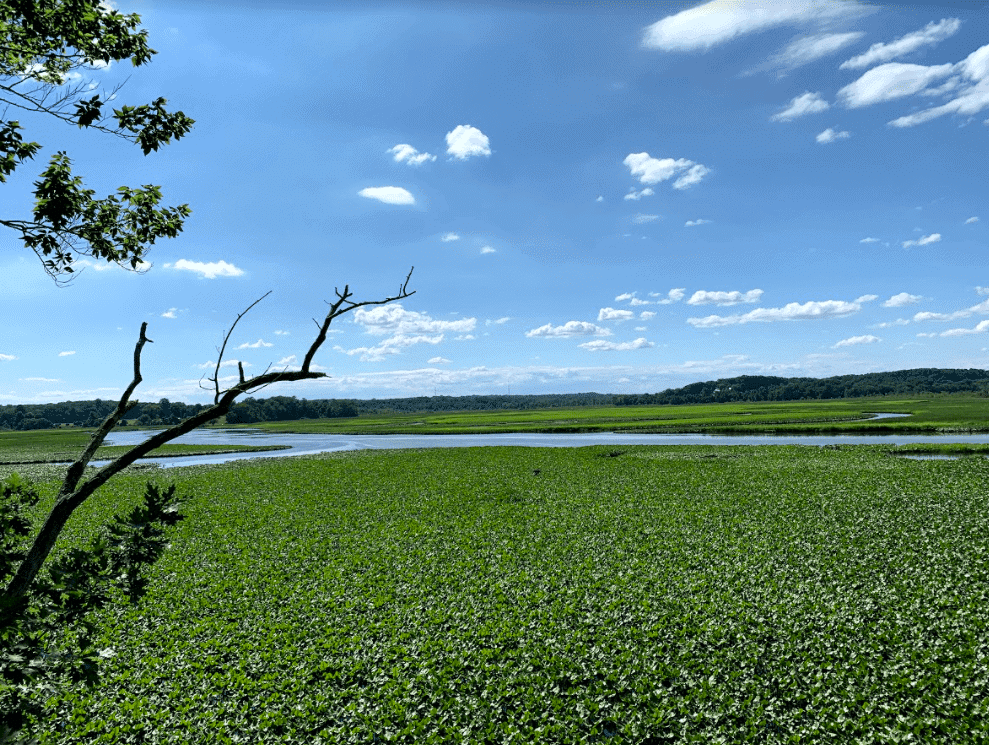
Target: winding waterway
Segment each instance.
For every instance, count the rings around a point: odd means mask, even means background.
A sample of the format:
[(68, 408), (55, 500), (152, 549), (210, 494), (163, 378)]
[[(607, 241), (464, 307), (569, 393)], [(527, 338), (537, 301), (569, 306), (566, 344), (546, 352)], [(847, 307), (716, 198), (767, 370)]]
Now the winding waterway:
[[(595, 445), (796, 445), (821, 446), (835, 444), (876, 444), (892, 446), (919, 443), (950, 443), (989, 444), (989, 434), (956, 434), (934, 435), (912, 434), (786, 435), (741, 435), (598, 433), (571, 433), (557, 434), (523, 433), (443, 435), (356, 435), (271, 433), (246, 429), (209, 429), (194, 431), (172, 441), (182, 444), (289, 446), (285, 449), (265, 452), (227, 453), (206, 455), (142, 459), (142, 463), (157, 463), (164, 467), (215, 464), (242, 459), (281, 457), (367, 449), (409, 449), (442, 447), (515, 446), (538, 447), (577, 447)], [(111, 434), (106, 445), (135, 445), (153, 435), (152, 431), (133, 430)], [(881, 414), (872, 418), (889, 418), (900, 415)], [(92, 462), (96, 467), (106, 462)]]

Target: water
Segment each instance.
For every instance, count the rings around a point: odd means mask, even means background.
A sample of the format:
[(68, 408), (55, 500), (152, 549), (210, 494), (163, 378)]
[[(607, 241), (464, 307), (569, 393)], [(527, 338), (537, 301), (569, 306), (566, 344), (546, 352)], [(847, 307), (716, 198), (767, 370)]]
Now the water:
[[(922, 443), (952, 443), (989, 444), (989, 434), (957, 434), (935, 435), (911, 434), (767, 435), (647, 434), (623, 433), (569, 433), (561, 434), (527, 433), (444, 435), (358, 435), (267, 433), (259, 430), (206, 429), (190, 432), (172, 442), (183, 444), (240, 445), (288, 445), (288, 449), (265, 452), (231, 453), (208, 455), (142, 459), (141, 463), (157, 463), (164, 467), (213, 464), (245, 459), (279, 457), (369, 449), (506, 446), (547, 447), (578, 447), (596, 445), (803, 445), (811, 446), (864, 444), (893, 446)], [(155, 432), (134, 430), (114, 433), (106, 440), (108, 445), (137, 445)], [(99, 466), (108, 461), (94, 461), (92, 465)], [(886, 418), (899, 415), (882, 415), (874, 418)]]

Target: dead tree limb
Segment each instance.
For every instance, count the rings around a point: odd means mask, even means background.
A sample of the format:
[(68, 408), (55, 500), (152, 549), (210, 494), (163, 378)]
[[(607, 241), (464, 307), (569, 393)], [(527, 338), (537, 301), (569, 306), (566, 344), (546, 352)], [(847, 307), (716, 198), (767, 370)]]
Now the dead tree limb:
[[(71, 513), (111, 478), (142, 457), (170, 441), (226, 414), (238, 397), (274, 383), (314, 379), (326, 377), (326, 373), (310, 371), (313, 357), (324, 342), (331, 322), (338, 317), (363, 306), (387, 304), (414, 295), (407, 287), (412, 273), (411, 269), (397, 294), (381, 300), (356, 302), (351, 301), (352, 294), (347, 285), (342, 293), (336, 290), (337, 300), (332, 303), (316, 337), (305, 356), (302, 368), (297, 371), (266, 372), (245, 380), (241, 366), (239, 383), (224, 391), (219, 391), (219, 360), (214, 382), (215, 390), (214, 405), (142, 442), (105, 465), (80, 485), (86, 467), (99, 447), (127, 410), (130, 396), (142, 379), (140, 369), (140, 356), (145, 343), (152, 341), (146, 337), (147, 322), (143, 323), (134, 354), (134, 378), (123, 394), (115, 410), (94, 433), (83, 455), (70, 466), (56, 502), (27, 554), (2, 595), (5, 600), (15, 601), (25, 595), (54, 546)], [(253, 303), (237, 317), (238, 321), (267, 294)], [(232, 331), (225, 335), (221, 356)]]

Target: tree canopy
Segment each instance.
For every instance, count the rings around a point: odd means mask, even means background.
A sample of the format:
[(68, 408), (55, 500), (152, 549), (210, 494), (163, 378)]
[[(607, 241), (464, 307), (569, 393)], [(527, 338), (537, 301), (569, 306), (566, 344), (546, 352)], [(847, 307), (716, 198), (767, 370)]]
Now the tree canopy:
[[(145, 155), (187, 134), (195, 121), (180, 112), (168, 112), (164, 97), (140, 106), (124, 105), (108, 114), (106, 105), (115, 98), (121, 86), (94, 94), (84, 74), (126, 59), (136, 67), (146, 64), (154, 56), (137, 14), (121, 14), (98, 0), (0, 0), (0, 183), (4, 183), (17, 168), (37, 155), (42, 147), (38, 142), (25, 140), (21, 120), (8, 118), (13, 112), (52, 117), (72, 125), (119, 137), (138, 145)], [(59, 283), (72, 278), (74, 257), (82, 255), (136, 270), (141, 267), (146, 251), (159, 238), (177, 236), (191, 211), (188, 205), (162, 206), (160, 186), (122, 187), (101, 200), (72, 170), (72, 163), (66, 151), (55, 152), (34, 184), (35, 205), (30, 216), (20, 218), (0, 213), (0, 224), (17, 232), (23, 244), (38, 256), (48, 274)]]

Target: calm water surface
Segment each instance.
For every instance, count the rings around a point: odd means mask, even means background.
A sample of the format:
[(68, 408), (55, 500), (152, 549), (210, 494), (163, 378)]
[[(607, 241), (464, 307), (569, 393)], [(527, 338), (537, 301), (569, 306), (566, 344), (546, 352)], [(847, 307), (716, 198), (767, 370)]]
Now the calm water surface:
[[(989, 444), (989, 434), (914, 435), (910, 434), (853, 435), (737, 435), (603, 433), (555, 434), (525, 433), (448, 435), (358, 435), (267, 433), (257, 430), (208, 429), (191, 432), (172, 442), (184, 444), (238, 445), (288, 445), (289, 449), (266, 452), (236, 453), (166, 458), (148, 458), (141, 461), (158, 463), (165, 468), (201, 464), (214, 464), (243, 459), (280, 457), (355, 450), (452, 447), (507, 446), (550, 447), (577, 447), (595, 445), (793, 445), (823, 446), (833, 444), (878, 444), (892, 446), (919, 443), (954, 443)], [(107, 440), (107, 445), (135, 445), (153, 435), (153, 431), (135, 431), (112, 433)], [(107, 461), (94, 461), (92, 465), (101, 465)]]

